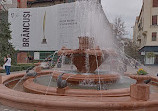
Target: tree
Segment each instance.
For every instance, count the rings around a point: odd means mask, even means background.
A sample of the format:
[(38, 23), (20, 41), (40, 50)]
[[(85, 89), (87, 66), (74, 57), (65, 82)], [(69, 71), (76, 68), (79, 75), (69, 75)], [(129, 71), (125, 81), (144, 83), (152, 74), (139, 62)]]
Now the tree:
[(113, 30), (116, 37), (116, 42), (119, 48), (123, 49), (123, 53), (124, 52), (131, 57), (138, 60), (140, 59), (139, 49), (136, 44), (134, 44), (132, 40), (128, 38), (124, 37), (129, 34), (127, 33), (126, 29), (125, 22), (123, 21), (121, 17), (116, 17), (113, 24)]
[(127, 35), (127, 33), (125, 23), (122, 19), (121, 17), (116, 17), (114, 21), (113, 26), (114, 33), (117, 39), (121, 39), (122, 38), (126, 35)]
[(126, 50), (124, 50), (126, 54), (135, 59), (136, 60), (140, 60), (141, 56), (139, 53), (139, 47), (135, 44), (134, 44), (132, 40), (129, 39), (124, 48)]
[[(14, 48), (10, 42), (9, 41), (11, 38), (11, 31), (9, 29), (9, 25), (10, 25), (7, 21), (6, 23), (6, 18), (1, 18), (0, 21), (0, 65), (4, 64), (4, 56), (5, 58), (7, 54), (10, 54), (12, 59), (12, 63), (16, 63), (16, 55), (15, 57), (16, 52)], [(4, 17), (2, 13), (1, 15)]]

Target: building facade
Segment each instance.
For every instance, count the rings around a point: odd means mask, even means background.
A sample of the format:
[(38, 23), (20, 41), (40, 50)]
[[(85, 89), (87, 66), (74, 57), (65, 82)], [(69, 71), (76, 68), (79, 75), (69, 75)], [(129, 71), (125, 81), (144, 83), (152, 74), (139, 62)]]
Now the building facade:
[(137, 18), (136, 16), (135, 26), (133, 28), (133, 41), (139, 46), (140, 50), (139, 50), (141, 55), (142, 55), (143, 60), (144, 64), (149, 65), (158, 65), (158, 18), (158, 0), (143, 0), (143, 4), (141, 9), (140, 14)]
[(10, 8), (17, 8), (17, 0), (0, 0), (0, 10), (2, 11), (6, 11)]
[[(39, 7), (43, 7), (50, 6), (63, 3), (69, 3), (77, 1), (77, 0), (17, 0), (18, 2), (18, 7), (20, 8), (24, 8)], [(101, 0), (96, 0), (100, 3), (101, 3)], [(80, 2), (81, 0), (79, 0)], [(85, 1), (83, 0), (81, 1)]]

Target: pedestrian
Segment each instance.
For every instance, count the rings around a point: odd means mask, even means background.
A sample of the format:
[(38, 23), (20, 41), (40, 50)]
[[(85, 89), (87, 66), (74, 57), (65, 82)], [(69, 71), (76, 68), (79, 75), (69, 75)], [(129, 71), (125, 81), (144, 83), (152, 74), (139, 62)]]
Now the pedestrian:
[(137, 68), (138, 70), (138, 65), (139, 65), (138, 61), (133, 62), (136, 63), (134, 65), (136, 70)]
[(10, 54), (8, 54), (6, 59), (5, 62), (4, 67), (5, 65), (6, 74), (9, 75), (10, 75), (11, 62)]
[(28, 63), (31, 63), (33, 59), (33, 57), (29, 55), (28, 58)]

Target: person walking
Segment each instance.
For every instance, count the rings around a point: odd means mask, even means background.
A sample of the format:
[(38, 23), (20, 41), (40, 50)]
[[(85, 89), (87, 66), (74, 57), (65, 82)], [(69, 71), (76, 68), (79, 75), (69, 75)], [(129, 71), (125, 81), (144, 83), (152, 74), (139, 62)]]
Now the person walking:
[(8, 53), (6, 60), (5, 61), (5, 65), (4, 63), (5, 67), (6, 73), (8, 75), (10, 75), (11, 62), (11, 59), (9, 54)]

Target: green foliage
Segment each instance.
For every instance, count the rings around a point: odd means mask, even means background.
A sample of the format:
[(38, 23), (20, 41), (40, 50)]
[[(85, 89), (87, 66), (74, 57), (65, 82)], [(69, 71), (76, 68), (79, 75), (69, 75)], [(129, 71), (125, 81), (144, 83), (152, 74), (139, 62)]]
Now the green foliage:
[(113, 24), (113, 30), (115, 35), (117, 39), (120, 39), (125, 37), (126, 34), (127, 36), (127, 33), (125, 23), (121, 17), (116, 17)]
[[(11, 41), (11, 31), (9, 29), (10, 24), (9, 23), (8, 24), (6, 20), (7, 18), (2, 17), (0, 23), (0, 65), (3, 65), (4, 63), (4, 57), (6, 57), (8, 53), (9, 55), (10, 53), (12, 60), (12, 64), (16, 64), (16, 51), (15, 51), (13, 46), (12, 45), (9, 41), (10, 39)], [(0, 14), (2, 13), (1, 11)], [(4, 15), (3, 13), (2, 16)]]
[[(126, 34), (127, 35), (129, 34), (127, 33), (125, 23), (121, 17), (116, 17), (113, 24), (113, 30), (116, 37), (116, 45), (117, 43), (119, 47), (123, 48), (125, 53), (131, 57), (137, 60), (140, 60), (141, 56), (140, 56), (138, 47), (133, 43), (131, 39), (125, 38)], [(123, 40), (123, 44), (122, 42)]]
[(1, 39), (8, 40), (12, 39), (11, 38), (10, 33), (12, 32), (9, 30), (9, 26), (10, 24), (5, 22), (2, 20), (0, 24), (1, 29), (0, 30), (1, 33), (0, 34)]
[(148, 74), (145, 70), (141, 69), (140, 68), (137, 72), (138, 75), (147, 75)]
[(8, 22), (8, 12), (6, 11), (1, 11), (0, 9), (0, 20), (3, 20), (4, 22)]
[(133, 42), (129, 40), (126, 44), (125, 47), (125, 53), (131, 57), (137, 60), (140, 60), (141, 56), (139, 53), (139, 47), (133, 43)]
[(147, 56), (147, 58), (155, 57), (155, 54), (152, 52), (148, 52), (146, 56)]

